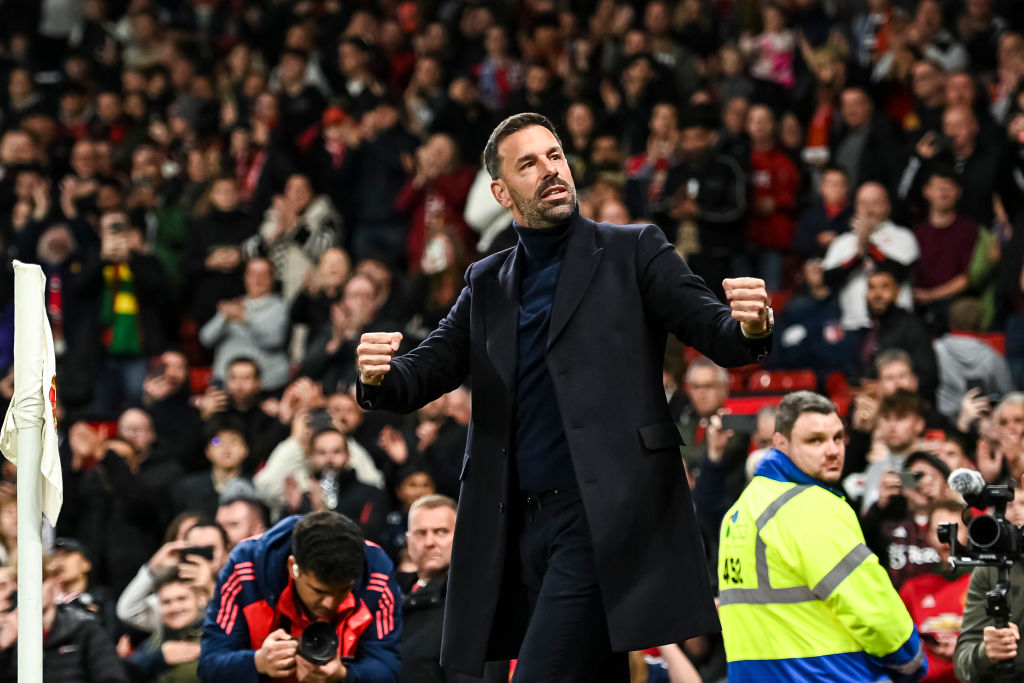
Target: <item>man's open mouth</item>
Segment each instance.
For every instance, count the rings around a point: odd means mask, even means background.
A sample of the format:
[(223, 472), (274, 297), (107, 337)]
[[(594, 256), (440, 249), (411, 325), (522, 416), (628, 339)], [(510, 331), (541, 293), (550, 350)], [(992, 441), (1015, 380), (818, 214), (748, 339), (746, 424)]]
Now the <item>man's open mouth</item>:
[(544, 190), (541, 194), (541, 199), (552, 200), (563, 199), (568, 197), (568, 191), (566, 187), (562, 185), (555, 185)]

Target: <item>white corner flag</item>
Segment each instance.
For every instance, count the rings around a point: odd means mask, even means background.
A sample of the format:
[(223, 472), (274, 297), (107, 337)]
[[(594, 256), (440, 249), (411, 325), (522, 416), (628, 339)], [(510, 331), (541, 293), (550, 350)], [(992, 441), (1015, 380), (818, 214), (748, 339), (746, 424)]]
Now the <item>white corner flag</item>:
[[(0, 433), (0, 450), (15, 465), (39, 462), (37, 471), (42, 473), (38, 490), (40, 509), (52, 525), (56, 523), (63, 499), (63, 491), (56, 425), (56, 372), (53, 340), (44, 305), (45, 277), (39, 266), (14, 261), (15, 277), (15, 305), (14, 394)], [(23, 453), (24, 440), (19, 444), (18, 431), (24, 429), (34, 432), (41, 427), (41, 450), (34, 453)], [(26, 473), (19, 466), (19, 479)]]

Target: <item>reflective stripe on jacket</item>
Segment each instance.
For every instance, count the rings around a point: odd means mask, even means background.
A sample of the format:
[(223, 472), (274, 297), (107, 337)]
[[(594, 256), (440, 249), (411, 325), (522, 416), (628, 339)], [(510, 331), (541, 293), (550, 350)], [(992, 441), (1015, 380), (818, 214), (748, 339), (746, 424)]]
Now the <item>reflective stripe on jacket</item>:
[(728, 513), (722, 523), (718, 567), (723, 634), (729, 665), (729, 683), (749, 681), (898, 681), (919, 679), (928, 670), (915, 626), (878, 559), (866, 546), (854, 510), (834, 491), (805, 476), (782, 452), (772, 450), (758, 468), (757, 474)]

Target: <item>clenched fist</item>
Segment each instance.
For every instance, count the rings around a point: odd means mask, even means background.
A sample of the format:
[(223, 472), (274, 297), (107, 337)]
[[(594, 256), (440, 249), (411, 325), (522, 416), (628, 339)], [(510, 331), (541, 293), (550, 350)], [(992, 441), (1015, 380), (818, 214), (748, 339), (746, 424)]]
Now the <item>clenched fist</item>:
[(732, 317), (740, 322), (745, 333), (749, 335), (759, 335), (768, 331), (768, 309), (770, 302), (763, 280), (755, 278), (735, 278), (723, 280), (723, 288), (732, 311)]
[(356, 351), (357, 361), (357, 369), (359, 373), (361, 382), (366, 385), (377, 386), (382, 382), (385, 374), (389, 371), (392, 358), (397, 351), (402, 340), (402, 333), (376, 332), (362, 334)]

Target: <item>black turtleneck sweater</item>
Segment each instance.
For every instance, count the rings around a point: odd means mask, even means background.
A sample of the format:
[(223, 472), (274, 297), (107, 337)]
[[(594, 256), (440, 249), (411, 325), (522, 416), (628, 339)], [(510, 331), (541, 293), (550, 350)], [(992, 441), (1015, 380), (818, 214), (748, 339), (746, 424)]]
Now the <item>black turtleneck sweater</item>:
[(576, 488), (576, 481), (553, 381), (547, 365), (547, 345), (552, 307), (572, 222), (572, 217), (562, 225), (548, 229), (533, 229), (514, 224), (519, 239), (518, 250), (523, 263), (519, 304), (516, 399), (515, 406), (515, 456), (520, 490), (533, 492)]

